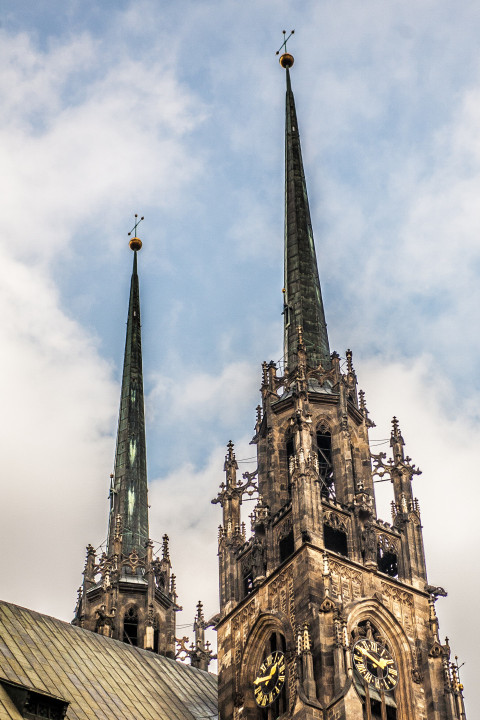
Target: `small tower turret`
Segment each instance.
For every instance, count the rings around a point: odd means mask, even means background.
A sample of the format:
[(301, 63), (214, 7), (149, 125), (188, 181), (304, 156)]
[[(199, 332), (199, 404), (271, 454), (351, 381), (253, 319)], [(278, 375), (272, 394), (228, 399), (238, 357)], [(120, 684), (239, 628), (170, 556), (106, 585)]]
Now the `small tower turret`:
[(427, 578), (420, 512), (420, 507), (417, 499), (413, 495), (412, 480), (414, 475), (421, 475), (421, 470), (411, 463), (411, 458), (404, 453), (405, 442), (402, 436), (397, 418), (393, 416), (390, 443), (392, 449), (393, 459), (391, 469), (391, 479), (394, 491), (394, 502), (392, 507), (394, 524), (402, 533), (402, 554), (404, 566), (403, 573), (417, 587), (424, 588)]
[(148, 497), (143, 380), (139, 283), (137, 268), (137, 255), (142, 246), (141, 240), (134, 236), (129, 244), (134, 253), (131, 281), (119, 416), (118, 425), (114, 477), (111, 492), (112, 497), (107, 546), (107, 555), (113, 554), (118, 516), (122, 523), (121, 537), (123, 554), (127, 555), (135, 550), (142, 556), (149, 538), (148, 517)]
[[(154, 557), (154, 544), (149, 537), (147, 472), (142, 360), (139, 282), (137, 267), (137, 255), (143, 245), (136, 233), (129, 243), (134, 255), (130, 292), (114, 472), (110, 477), (110, 506), (106, 552), (98, 556), (92, 545), (88, 545), (83, 586), (80, 592), (73, 623), (102, 634), (171, 657), (175, 657), (175, 613), (178, 608), (168, 548), (168, 537), (164, 535), (162, 559)], [(136, 215), (135, 232), (139, 222)]]

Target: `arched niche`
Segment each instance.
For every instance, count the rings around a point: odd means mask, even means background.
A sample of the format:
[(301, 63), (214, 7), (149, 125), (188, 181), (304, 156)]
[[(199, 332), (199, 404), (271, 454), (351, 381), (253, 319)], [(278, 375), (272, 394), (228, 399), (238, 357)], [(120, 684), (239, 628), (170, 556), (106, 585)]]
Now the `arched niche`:
[(351, 637), (354, 630), (358, 625), (368, 620), (377, 628), (381, 635), (385, 637), (394, 656), (399, 670), (399, 677), (397, 686), (394, 692), (394, 696), (397, 707), (397, 720), (410, 720), (416, 716), (416, 707), (412, 689), (412, 677), (415, 666), (411, 645), (401, 625), (392, 613), (383, 604), (373, 598), (352, 603), (349, 607), (349, 613), (347, 623), (348, 636)]
[(377, 538), (377, 563), (379, 571), (392, 577), (398, 577), (399, 573), (399, 559), (398, 544), (393, 541), (385, 534), (380, 534)]
[(123, 618), (123, 641), (128, 644), (135, 646), (139, 646), (139, 623), (138, 610), (135, 605), (131, 605), (126, 608)]
[[(288, 618), (284, 613), (278, 612), (268, 613), (261, 613), (248, 634), (241, 660), (240, 682), (241, 694), (243, 698), (243, 717), (247, 720), (273, 720), (285, 714), (292, 705), (294, 698), (289, 696), (289, 687), (295, 687), (295, 682), (292, 682), (292, 673), (296, 673), (295, 663), (290, 659), (295, 657), (295, 644), (294, 633)], [(261, 665), (266, 656), (275, 650), (279, 650), (285, 654), (287, 663), (287, 672), (284, 687), (279, 700), (267, 709), (262, 709), (256, 704), (254, 694), (254, 681)]]

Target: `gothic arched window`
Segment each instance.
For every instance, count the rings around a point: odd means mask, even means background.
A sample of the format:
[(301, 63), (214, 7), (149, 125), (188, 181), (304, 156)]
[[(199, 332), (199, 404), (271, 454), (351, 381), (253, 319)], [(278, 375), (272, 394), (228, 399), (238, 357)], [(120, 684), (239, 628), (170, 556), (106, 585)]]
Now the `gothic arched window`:
[(123, 641), (129, 644), (136, 646), (138, 645), (138, 615), (136, 607), (130, 607), (127, 611), (124, 616), (124, 624)]
[(379, 571), (393, 577), (398, 577), (398, 557), (396, 549), (393, 543), (389, 542), (388, 538), (383, 535), (379, 537), (377, 548), (377, 563)]
[(280, 562), (282, 562), (292, 555), (294, 551), (294, 540), (293, 529), (290, 529), (289, 532), (282, 537), (279, 542), (279, 546)]
[(327, 427), (322, 424), (318, 429), (316, 435), (319, 475), (321, 486), (321, 494), (326, 500), (330, 497), (335, 498), (335, 483), (332, 458), (332, 450), (331, 433)]
[(324, 538), (325, 548), (332, 551), (348, 557), (348, 553), (347, 530), (345, 525), (335, 513), (329, 513), (325, 516), (324, 527)]

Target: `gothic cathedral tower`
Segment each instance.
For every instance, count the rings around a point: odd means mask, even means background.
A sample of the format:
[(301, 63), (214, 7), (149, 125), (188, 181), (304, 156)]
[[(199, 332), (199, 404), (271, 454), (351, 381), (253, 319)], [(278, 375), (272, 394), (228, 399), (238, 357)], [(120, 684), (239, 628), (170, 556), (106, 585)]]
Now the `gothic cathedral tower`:
[(80, 589), (73, 623), (102, 634), (174, 658), (175, 654), (175, 612), (179, 609), (176, 603), (175, 577), (171, 572), (167, 535), (163, 539), (161, 559), (154, 557), (153, 542), (149, 539), (145, 429), (139, 286), (137, 270), (137, 255), (142, 246), (141, 240), (136, 236), (129, 241), (134, 254), (130, 293), (114, 473), (111, 478), (107, 550), (98, 558), (93, 547), (88, 545), (83, 585)]
[[(368, 432), (371, 426), (362, 391), (358, 391), (351, 351), (347, 350), (344, 370), (337, 352), (330, 352), (313, 238), (293, 92), (289, 77), (294, 57), (284, 53), (280, 61), (286, 72), (286, 125), (284, 342), (285, 364), (283, 376), (273, 362), (263, 364), (261, 395), (253, 441), (257, 445), (258, 471), (238, 478), (233, 444), (229, 442), (225, 465), (226, 479), (216, 500), (223, 508), (223, 522), (219, 532), (220, 612), (218, 623), (219, 702), (220, 720), (271, 720), (292, 718), (306, 720), (464, 720), (463, 695), (456, 668), (450, 661), (450, 646), (440, 641), (434, 600), (445, 591), (427, 584), (419, 505), (412, 492), (412, 477), (419, 472), (406, 454), (398, 421), (393, 418), (391, 436), (392, 459), (370, 453)], [(377, 518), (373, 477), (389, 478), (393, 485), (392, 524)], [(258, 490), (258, 502), (252, 516), (252, 537), (247, 541), (240, 515), (243, 496)]]

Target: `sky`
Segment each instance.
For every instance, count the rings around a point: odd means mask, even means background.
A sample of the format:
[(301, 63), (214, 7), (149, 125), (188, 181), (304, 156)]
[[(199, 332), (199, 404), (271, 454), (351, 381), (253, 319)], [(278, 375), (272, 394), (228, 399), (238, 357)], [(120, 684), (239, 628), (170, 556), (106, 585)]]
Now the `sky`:
[[(292, 74), (330, 343), (343, 358), (348, 347), (375, 426), (371, 431), (372, 449), (388, 451), (391, 416), (398, 416), (408, 453), (423, 472), (413, 483), (421, 505), (429, 581), (449, 591), (437, 604), (442, 641), (446, 634), (460, 661), (467, 708), (480, 705), (480, 689), (473, 674), (479, 629), (470, 609), (479, 597), (478, 546), (480, 392), (478, 310), (480, 303), (480, 5), (449, 0), (302, 0), (201, 0), (153, 1), (2, 0), (0, 7), (0, 199), (2, 230), (0, 237), (0, 357), (2, 474), (0, 597), (70, 621), (81, 580), (87, 542), (99, 547), (106, 537), (109, 476), (113, 465), (131, 264), (127, 235), (136, 212), (146, 217), (138, 231), (145, 245), (139, 255), (152, 538), (158, 542), (168, 532), (181, 605), (178, 625), (191, 624), (199, 598), (208, 617), (218, 610), (216, 542), (221, 510), (210, 503), (222, 479), (226, 442), (233, 439), (242, 471), (256, 468), (252, 439), (262, 361), (282, 358), (284, 74), (275, 55), (285, 30), (296, 29), (287, 49), (296, 56)], [(389, 520), (390, 484), (377, 485), (383, 518)]]

